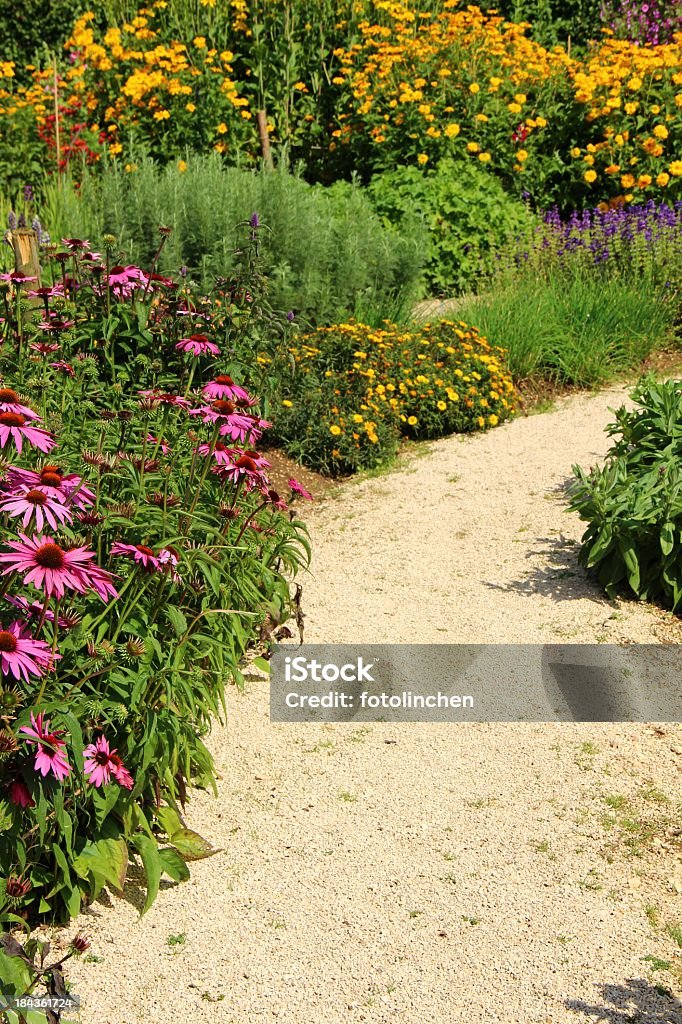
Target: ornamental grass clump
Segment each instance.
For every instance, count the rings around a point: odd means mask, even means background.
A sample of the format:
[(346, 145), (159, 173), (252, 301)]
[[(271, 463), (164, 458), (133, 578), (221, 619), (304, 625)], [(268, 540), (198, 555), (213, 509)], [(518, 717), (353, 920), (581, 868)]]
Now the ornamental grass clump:
[(187, 862), (211, 854), (210, 844), (185, 827), (181, 815), (190, 784), (215, 788), (212, 758), (204, 742), (213, 718), (224, 712), (224, 686), (241, 680), (241, 659), (260, 637), (273, 634), (292, 608), (291, 578), (309, 555), (306, 535), (292, 502), (310, 496), (293, 480), (288, 494), (277, 494), (268, 479), (269, 463), (257, 447), (268, 426), (253, 392), (238, 381), (230, 356), (236, 322), (245, 314), (224, 298), (196, 295), (167, 277), (117, 262), (115, 239), (107, 238), (100, 254), (86, 240), (66, 239), (49, 251), (47, 281), (13, 271), (2, 274), (3, 340), (0, 349), (0, 667), (0, 914), (56, 920), (75, 915), (107, 885), (122, 890), (129, 861), (138, 859), (146, 875), (145, 910), (154, 900), (162, 873), (177, 881), (188, 878)]
[(491, 346), (476, 329), (462, 322), (441, 321), (414, 329), (402, 329), (388, 322), (378, 330), (361, 323), (340, 324), (301, 336), (291, 346), (292, 369), (282, 375), (279, 408), (275, 404), (273, 434), (294, 455), (308, 465), (333, 475), (381, 465), (395, 454), (401, 436), (416, 439), (432, 438), (455, 432), (466, 432), (494, 427), (512, 414), (517, 403), (514, 387), (505, 365), (504, 349)]

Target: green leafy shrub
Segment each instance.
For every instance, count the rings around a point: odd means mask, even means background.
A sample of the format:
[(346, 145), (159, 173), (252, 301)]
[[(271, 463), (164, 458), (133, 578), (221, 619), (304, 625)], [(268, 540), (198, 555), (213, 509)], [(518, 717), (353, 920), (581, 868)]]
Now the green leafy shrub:
[(269, 277), (271, 301), (277, 308), (294, 310), (299, 317), (315, 324), (329, 324), (360, 313), (378, 321), (397, 303), (407, 305), (419, 294), (423, 233), (416, 229), (407, 234), (380, 221), (362, 187), (341, 182), (329, 188), (307, 185), (302, 179), (284, 172), (260, 173), (224, 167), (218, 155), (188, 158), (185, 172), (172, 165), (161, 170), (148, 158), (132, 174), (113, 164), (103, 176), (86, 175), (77, 194), (67, 184), (50, 190), (46, 225), (55, 237), (75, 231), (81, 237), (100, 237), (109, 231), (118, 237), (130, 261), (148, 265), (156, 248), (159, 223), (174, 229), (159, 263), (163, 272), (174, 272), (184, 264), (205, 288), (218, 277), (233, 273), (238, 239), (234, 226), (257, 210), (268, 227), (268, 245), (264, 251), (264, 268)]
[(574, 48), (585, 48), (590, 41), (600, 39), (602, 24), (600, 14), (602, 5), (591, 0), (573, 0), (569, 3), (563, 0), (486, 0), (479, 5), (486, 11), (493, 9), (510, 21), (531, 23), (530, 33), (534, 39), (545, 46), (552, 46), (570, 41)]
[(406, 166), (377, 175), (371, 180), (368, 190), (376, 211), (387, 221), (413, 234), (415, 220), (429, 232), (425, 263), (425, 276), (431, 292), (449, 295), (474, 289), (482, 278), (490, 273), (495, 263), (495, 254), (508, 239), (527, 232), (534, 219), (524, 205), (507, 194), (497, 178), (472, 163), (440, 160), (436, 170), (424, 172), (415, 167)]
[(682, 600), (682, 381), (659, 382), (645, 378), (631, 394), (637, 408), (616, 410), (616, 421), (607, 428), (609, 435), (616, 438), (603, 465), (587, 472), (574, 466), (577, 481), (572, 489), (570, 508), (589, 524), (583, 537), (580, 558), (581, 563), (594, 572), (609, 596), (614, 597), (623, 587), (642, 600), (658, 600), (677, 610)]
[(292, 364), (281, 372), (279, 402), (273, 403), (274, 435), (290, 453), (308, 465), (333, 475), (381, 465), (395, 454), (400, 436), (421, 439), (493, 427), (514, 412), (515, 392), (504, 362), (504, 350), (490, 346), (475, 328), (445, 320), (411, 330), (388, 323), (378, 330), (361, 323), (345, 323), (304, 335), (291, 344)]
[[(180, 814), (190, 783), (215, 789), (213, 763), (204, 738), (223, 709), (225, 684), (241, 680), (240, 665), (247, 650), (286, 619), (292, 606), (290, 580), (309, 553), (305, 530), (286, 498), (275, 493), (267, 479), (268, 462), (254, 450), (265, 428), (256, 399), (230, 376), (235, 336), (244, 334), (244, 320), (259, 313), (253, 294), (202, 298), (168, 278), (118, 263), (113, 239), (104, 240), (103, 255), (91, 252), (88, 243), (70, 237), (61, 251), (53, 247), (49, 273), (41, 290), (33, 276), (10, 272), (2, 275), (4, 310), (0, 356), (0, 507), (3, 518), (0, 570), (0, 911), (59, 919), (75, 915), (107, 885), (122, 890), (129, 860), (139, 861), (146, 875), (146, 910), (156, 895), (162, 873), (179, 882), (189, 876), (186, 862), (211, 854), (209, 843), (186, 828)], [(256, 217), (246, 228), (252, 243), (260, 231)], [(244, 273), (253, 264), (243, 255)]]

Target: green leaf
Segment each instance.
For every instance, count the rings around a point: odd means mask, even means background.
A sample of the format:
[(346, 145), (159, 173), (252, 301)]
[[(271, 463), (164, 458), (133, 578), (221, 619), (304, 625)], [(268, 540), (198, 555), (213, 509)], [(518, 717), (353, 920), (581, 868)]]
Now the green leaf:
[(174, 808), (167, 806), (161, 806), (157, 812), (157, 817), (162, 830), (170, 837), (176, 832), (180, 830), (184, 827), (180, 816)]
[(159, 889), (162, 864), (157, 842), (146, 835), (137, 833), (133, 838), (133, 842), (140, 856), (145, 870), (147, 890), (146, 900), (141, 911), (141, 917), (149, 910), (157, 896)]
[(638, 557), (634, 547), (631, 541), (620, 540), (619, 547), (627, 573), (628, 582), (635, 594), (639, 594), (640, 588), (640, 570)]
[(662, 525), (660, 533), (660, 544), (663, 555), (667, 556), (672, 552), (674, 545), (674, 534), (675, 524), (669, 521)]
[(163, 871), (175, 881), (180, 882), (188, 880), (190, 876), (189, 870), (185, 862), (178, 852), (173, 848), (159, 850), (159, 854)]
[(172, 844), (185, 861), (190, 861), (203, 859), (222, 851), (217, 848), (213, 848), (210, 844), (197, 833), (187, 828), (181, 828), (173, 834), (170, 838)]
[(585, 564), (587, 568), (593, 568), (608, 552), (613, 540), (613, 534), (612, 527), (607, 524), (601, 530), (596, 540), (589, 549), (589, 553)]
[(180, 637), (186, 633), (188, 626), (187, 620), (181, 609), (169, 603), (165, 608), (165, 613), (173, 628), (177, 636)]

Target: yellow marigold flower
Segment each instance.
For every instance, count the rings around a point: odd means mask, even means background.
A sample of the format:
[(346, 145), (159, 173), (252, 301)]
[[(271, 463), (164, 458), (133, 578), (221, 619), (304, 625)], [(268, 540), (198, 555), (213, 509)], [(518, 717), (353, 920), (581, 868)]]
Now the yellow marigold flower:
[(480, 92), (480, 85), (477, 84), (479, 83), (474, 82), (469, 85), (469, 92), (474, 95)]
[(227, 149), (227, 145), (223, 142), (219, 142), (214, 145), (213, 149), (217, 152), (221, 154), (225, 153)]
[(413, 416), (408, 417), (407, 421), (409, 425), (413, 426), (417, 424), (418, 420), (416, 416), (412, 415)]
[(193, 39), (193, 45), (198, 49), (205, 49), (207, 45), (205, 36), (198, 36)]
[(303, 92), (307, 92), (308, 91), (306, 83), (302, 82), (303, 81), (299, 81), (293, 84), (293, 89)]
[(459, 124), (449, 123), (445, 129), (445, 135), (449, 138), (453, 138), (457, 136), (460, 132), (460, 128)]
[(517, 93), (514, 97), (515, 102), (519, 104), (523, 104), (526, 102), (527, 98), (526, 94), (521, 93)]
[(516, 114), (521, 113), (522, 108), (517, 102), (512, 102), (507, 105), (510, 112)]
[(122, 151), (123, 147), (121, 143), (117, 142), (109, 146), (109, 153), (112, 155), (119, 155)]
[(417, 161), (420, 166), (425, 165), (429, 159), (428, 155), (424, 153), (420, 153), (417, 157)]
[(642, 81), (640, 77), (634, 76), (628, 81), (627, 86), (631, 91), (636, 91), (640, 89), (642, 85)]
[(665, 172), (662, 172), (657, 175), (656, 180), (656, 184), (660, 187), (665, 187), (668, 185), (670, 178), (669, 174)]
[(221, 61), (225, 64), (231, 64), (234, 59), (234, 53), (229, 50), (225, 50), (220, 53), (220, 57)]
[(523, 149), (517, 152), (516, 157), (517, 161), (522, 165), (528, 158), (528, 152)]
[(194, 103), (190, 102), (186, 104), (185, 108), (188, 112), (192, 113), (196, 111), (196, 107)]
[(621, 168), (619, 164), (610, 164), (603, 169), (606, 174), (618, 174)]
[(488, 421), (490, 425), (491, 426), (495, 426), (499, 423), (499, 419), (497, 415), (493, 414), (492, 414), (488, 417)]
[(670, 164), (668, 169), (671, 175), (677, 177), (682, 175), (682, 160), (676, 160)]
[(241, 110), (241, 117), (244, 119), (248, 120), (252, 119), (252, 115), (250, 111), (246, 110)]
[(476, 115), (475, 120), (481, 123), (486, 123), (489, 121), (489, 117), (485, 114), (483, 113), (479, 113), (477, 114)]
[(635, 180), (632, 174), (624, 174), (621, 178), (621, 186), (625, 189), (633, 188)]
[(169, 111), (164, 108), (162, 108), (154, 112), (154, 119), (160, 121), (164, 120), (169, 119), (171, 115)]
[(574, 147), (571, 151), (571, 156), (575, 159), (579, 158), (581, 155), (581, 149), (577, 147)]
[(445, 411), (447, 408), (447, 403), (441, 400), (439, 400), (437, 404), (437, 408), (441, 411)]
[(137, 170), (137, 165), (133, 163), (127, 163), (125, 166), (125, 170), (127, 173), (131, 173)]
[(485, 425), (485, 421), (484, 417), (479, 415), (476, 420), (477, 424), (482, 429)]
[(294, 405), (293, 404), (290, 400), (284, 399), (286, 400), (282, 400), (282, 405), (286, 408), (290, 408)]
[(491, 154), (488, 152), (483, 152), (478, 155), (478, 160), (485, 163), (491, 161)]
[(651, 113), (656, 115), (660, 113), (660, 106), (655, 104), (650, 107), (650, 111)]
[(643, 189), (648, 187), (652, 183), (652, 179), (651, 175), (644, 174), (639, 176), (637, 180), (637, 184), (638, 188)]
[(665, 126), (661, 124), (657, 124), (653, 130), (653, 134), (657, 139), (664, 140), (668, 138), (669, 134), (668, 130)]
[(546, 127), (548, 122), (544, 117), (540, 116), (535, 118), (536, 127), (541, 128)]
[(329, 427), (330, 433), (334, 436), (339, 436), (342, 432), (341, 428), (338, 425), (334, 424)]
[(478, 153), (480, 150), (480, 145), (477, 143), (472, 141), (467, 144), (467, 150), (472, 153)]
[(586, 171), (583, 177), (586, 182), (591, 183), (595, 181), (597, 177), (597, 173), (592, 169)]
[(593, 166), (594, 162), (594, 157), (590, 154), (589, 154), (584, 157), (583, 162), (588, 166)]
[(228, 130), (228, 126), (222, 121), (216, 128), (216, 133), (221, 135), (226, 134)]
[(639, 104), (634, 102), (629, 102), (625, 104), (625, 112), (629, 115), (633, 115), (637, 111)]
[(181, 159), (177, 164), (177, 170), (181, 173), (186, 172), (188, 167), (187, 162)]

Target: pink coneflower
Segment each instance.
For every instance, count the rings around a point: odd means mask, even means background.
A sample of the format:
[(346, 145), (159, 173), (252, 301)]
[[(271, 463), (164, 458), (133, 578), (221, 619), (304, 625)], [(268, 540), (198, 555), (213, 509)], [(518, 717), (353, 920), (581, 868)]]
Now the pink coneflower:
[(212, 423), (224, 421), (235, 414), (236, 410), (234, 404), (226, 400), (216, 400), (209, 406), (204, 406), (189, 410), (189, 415), (193, 416), (197, 415), (201, 416), (204, 423)]
[(72, 366), (64, 361), (57, 361), (50, 363), (50, 366), (55, 369), (59, 370), (71, 377), (75, 378), (76, 374)]
[(116, 291), (123, 295), (130, 295), (135, 288), (146, 287), (148, 283), (149, 279), (147, 274), (139, 268), (131, 265), (125, 266), (116, 265), (112, 268), (108, 277), (109, 285)]
[(20, 532), (21, 541), (7, 542), (12, 551), (0, 553), (0, 562), (7, 564), (1, 575), (13, 572), (25, 573), (24, 584), (32, 583), (49, 597), (55, 595), (61, 599), (67, 588), (82, 593), (92, 589), (105, 602), (109, 596), (116, 598), (118, 594), (112, 583), (112, 576), (93, 563), (96, 553), (87, 551), (86, 547), (77, 547), (66, 551), (49, 537), (38, 535), (31, 538)]
[(271, 427), (272, 423), (247, 414), (236, 413), (220, 426), (220, 436), (230, 437), (233, 441), (257, 443), (260, 439), (264, 430)]
[(39, 415), (31, 409), (20, 403), (18, 393), (10, 388), (2, 387), (0, 390), (0, 412), (13, 412), (22, 416), (26, 419), (40, 419)]
[(55, 342), (51, 343), (41, 342), (37, 342), (29, 344), (29, 348), (42, 354), (45, 355), (51, 354), (60, 350), (61, 348), (61, 344)]
[(63, 296), (63, 287), (60, 281), (59, 283), (51, 287), (41, 287), (37, 289), (27, 291), (27, 296), (32, 297), (38, 297), (44, 300), (51, 298), (59, 297)]
[(220, 351), (219, 347), (208, 339), (205, 335), (198, 334), (194, 334), (186, 338), (181, 339), (175, 346), (178, 350), (197, 356), (208, 354), (215, 356), (220, 356)]
[(55, 653), (53, 658), (51, 646), (43, 641), (34, 639), (28, 630), (18, 621), (14, 621), (6, 629), (0, 625), (0, 665), (3, 675), (12, 674), (16, 680), (23, 678), (28, 684), (30, 675), (41, 676), (54, 660), (60, 659), (60, 655)]
[(179, 555), (175, 549), (169, 547), (165, 547), (160, 549), (158, 557), (158, 561), (169, 577), (175, 582), (181, 582), (181, 576), (177, 571), (177, 567), (179, 563)]
[(25, 783), (20, 779), (15, 779), (9, 784), (8, 798), (11, 803), (22, 808), (33, 807), (35, 803)]
[(9, 470), (8, 479), (9, 488), (15, 489), (23, 485), (29, 488), (38, 488), (44, 491), (48, 496), (52, 497), (66, 505), (71, 505), (75, 508), (84, 508), (95, 503), (95, 493), (83, 484), (83, 478), (75, 474), (65, 474), (59, 466), (49, 464), (44, 466), (40, 472), (36, 472), (13, 467)]
[(150, 433), (147, 436), (147, 440), (148, 444), (157, 445), (159, 446), (159, 449), (163, 455), (168, 455), (171, 450), (170, 446), (162, 440), (161, 441)]
[(162, 392), (158, 389), (151, 389), (137, 392), (143, 397), (147, 398), (162, 404), (173, 405), (184, 408), (189, 408), (191, 404), (188, 400), (176, 394), (167, 392)]
[(288, 484), (293, 494), (300, 496), (307, 500), (314, 500), (312, 494), (298, 481), (294, 478), (289, 478)]
[(111, 750), (107, 739), (103, 736), (99, 736), (94, 743), (87, 746), (83, 751), (84, 759), (84, 770), (89, 782), (98, 787), (108, 784), (113, 776), (119, 784), (132, 789), (133, 781), (132, 776), (124, 767), (116, 749)]
[(59, 781), (63, 781), (72, 771), (64, 753), (66, 746), (63, 740), (64, 732), (57, 730), (50, 733), (50, 723), (48, 719), (43, 720), (43, 713), (39, 713), (36, 718), (31, 712), (31, 720), (32, 726), (21, 726), (18, 731), (29, 737), (27, 741), (38, 746), (35, 759), (35, 770), (40, 772), (45, 777), (50, 771)]
[(38, 277), (26, 275), (18, 271), (12, 271), (12, 272), (0, 274), (0, 280), (8, 282), (17, 285), (23, 284), (36, 281)]
[(32, 518), (35, 519), (35, 526), (40, 532), (43, 528), (46, 521), (53, 530), (59, 529), (59, 524), (72, 521), (72, 516), (67, 507), (59, 500), (38, 488), (28, 488), (24, 486), (19, 492), (0, 497), (0, 512), (4, 512), (13, 518), (23, 515), (23, 527), (27, 528)]
[[(55, 622), (55, 615), (49, 608), (45, 609), (43, 601), (38, 601), (30, 602), (22, 595), (16, 596), (5, 594), (5, 600), (29, 616), (34, 618), (43, 619), (49, 622)], [(79, 625), (82, 621), (81, 616), (74, 612), (66, 612), (63, 614), (59, 613), (58, 622), (59, 627), (63, 629), (72, 629)]]
[(267, 481), (264, 470), (270, 467), (270, 463), (255, 452), (248, 450), (241, 453), (235, 450), (232, 464), (221, 465), (214, 468), (213, 472), (217, 473), (223, 480), (229, 480), (234, 483), (243, 482), (248, 490), (257, 487), (262, 490), (267, 488)]
[(69, 320), (65, 320), (59, 317), (54, 317), (50, 319), (45, 319), (38, 323), (38, 328), (46, 332), (50, 332), (59, 333), (68, 329), (75, 325), (75, 321)]
[(204, 456), (212, 455), (216, 462), (222, 465), (232, 465), (237, 457), (242, 453), (227, 446), (222, 441), (217, 441), (212, 451), (210, 443), (203, 443), (197, 446), (197, 453)]
[(265, 499), (274, 507), (281, 511), (287, 511), (288, 507), (286, 501), (280, 497), (280, 495), (273, 489), (268, 489), (263, 491)]
[(48, 432), (40, 428), (33, 426), (31, 421), (21, 414), (14, 412), (0, 412), (0, 447), (6, 447), (11, 439), (14, 443), (19, 454), (22, 452), (23, 443), (24, 439), (32, 446), (47, 454), (57, 444)]
[(159, 557), (154, 554), (153, 550), (144, 545), (134, 545), (121, 543), (117, 542), (111, 547), (111, 556), (122, 556), (131, 558), (137, 563), (142, 565), (146, 570), (153, 571), (158, 570), (161, 564)]
[(75, 238), (62, 238), (61, 241), (64, 246), (72, 253), (89, 249), (90, 243), (88, 240), (83, 240)]
[(215, 379), (207, 383), (203, 389), (203, 394), (208, 398), (212, 400), (227, 400), (242, 399), (252, 405), (255, 401), (243, 387), (235, 384), (232, 378), (228, 375), (218, 375)]
[(118, 783), (122, 786), (128, 789), (132, 789), (134, 782), (132, 775), (124, 766), (120, 757), (115, 750), (111, 751), (109, 759), (111, 772)]

